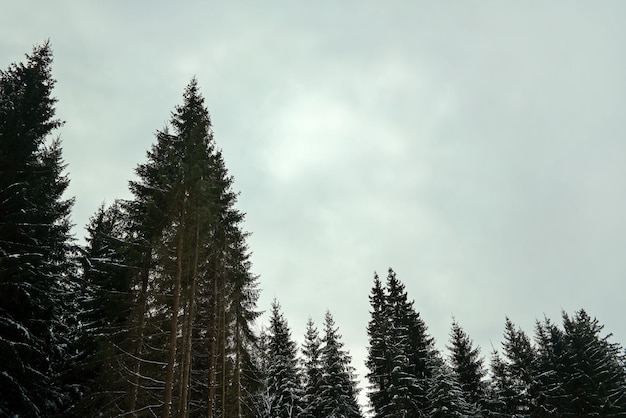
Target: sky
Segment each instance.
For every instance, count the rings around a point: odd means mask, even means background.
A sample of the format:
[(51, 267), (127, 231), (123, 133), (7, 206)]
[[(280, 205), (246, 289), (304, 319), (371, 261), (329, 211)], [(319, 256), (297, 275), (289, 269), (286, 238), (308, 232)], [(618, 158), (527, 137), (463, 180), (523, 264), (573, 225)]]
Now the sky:
[(324, 1), (312, 2), (120, 1), (94, 2), (61, 0), (50, 2), (0, 0), (0, 69), (21, 60), (33, 47), (49, 38), (54, 52), (53, 72), (58, 116), (67, 123), (59, 130), (71, 183), (68, 194), (76, 198), (73, 214), (76, 239), (84, 238), (84, 225), (101, 203), (129, 197), (128, 184), (160, 129), (164, 127), (192, 77), (196, 76), (212, 119), (216, 139), (240, 195), (237, 207), (245, 213), (254, 273), (260, 276), (259, 308), (266, 311), (276, 297), (296, 339), (301, 342), (308, 316), (321, 328), (325, 310), (331, 311), (361, 380), (366, 372), (368, 301), (375, 271), (383, 278), (392, 267), (444, 353), (453, 316), (488, 357), (501, 344), (505, 315), (531, 335), (535, 321), (546, 316), (560, 323), (561, 310), (571, 314), (582, 307), (614, 334), (612, 341), (626, 345), (626, 163), (626, 2), (617, 1)]

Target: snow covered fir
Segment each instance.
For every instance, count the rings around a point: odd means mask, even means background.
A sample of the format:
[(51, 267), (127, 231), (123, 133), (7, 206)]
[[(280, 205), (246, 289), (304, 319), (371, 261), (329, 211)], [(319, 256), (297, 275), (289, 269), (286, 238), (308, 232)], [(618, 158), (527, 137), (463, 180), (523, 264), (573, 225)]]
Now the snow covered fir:
[[(357, 377), (350, 353), (330, 311), (318, 325), (310, 318), (300, 345), (295, 341), (278, 300), (269, 307), (269, 323), (256, 326), (262, 311), (257, 305), (261, 279), (252, 272), (243, 213), (237, 209), (237, 192), (213, 133), (211, 119), (194, 77), (188, 84), (166, 127), (158, 131), (144, 162), (139, 163), (130, 184), (131, 198), (100, 207), (89, 221), (84, 245), (77, 245), (71, 234), (72, 198), (63, 197), (69, 183), (58, 134), (63, 122), (56, 119), (51, 47), (48, 42), (34, 48), (24, 62), (10, 64), (0, 75), (0, 417), (115, 417), (302, 418), (527, 417), (626, 417), (626, 352), (586, 310), (562, 314), (559, 324), (547, 318), (537, 321), (531, 336), (507, 319), (501, 344), (485, 357), (455, 318), (446, 347), (438, 347), (401, 281), (390, 268), (384, 278), (374, 275), (369, 300), (367, 375)], [(359, 404), (359, 384), (365, 381), (367, 404)]]

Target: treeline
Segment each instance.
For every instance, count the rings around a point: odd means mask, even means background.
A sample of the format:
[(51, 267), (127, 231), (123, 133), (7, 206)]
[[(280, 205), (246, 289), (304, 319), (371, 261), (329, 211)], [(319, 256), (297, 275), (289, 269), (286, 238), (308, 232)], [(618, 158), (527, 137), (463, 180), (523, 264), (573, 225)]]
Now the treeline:
[(390, 268), (384, 285), (378, 276), (374, 276), (374, 284), (370, 293), (371, 317), (368, 325), (369, 347), (367, 362), (371, 411), (375, 418), (409, 417), (626, 417), (626, 367), (624, 351), (620, 345), (609, 341), (610, 335), (602, 335), (603, 326), (582, 309), (573, 315), (562, 313), (562, 328), (547, 318), (536, 322), (533, 342), (525, 332), (506, 319), (501, 351), (494, 349), (488, 369), (479, 350), (456, 320), (453, 321), (446, 356), (440, 354), (422, 319), (409, 300), (404, 285)]
[[(166, 127), (156, 133), (154, 143), (130, 184), (132, 198), (101, 206), (89, 220), (84, 246), (76, 245), (71, 235), (72, 200), (63, 196), (69, 184), (59, 139), (53, 135), (63, 123), (55, 117), (51, 47), (48, 43), (34, 48), (25, 61), (0, 72), (0, 417), (163, 417), (356, 418), (364, 416), (358, 404), (357, 378), (331, 313), (326, 314), (321, 332), (310, 319), (299, 348), (277, 301), (272, 304), (267, 328), (256, 332), (258, 277), (252, 273), (243, 213), (236, 208), (237, 193), (213, 136), (211, 120), (195, 78), (188, 84)], [(493, 351), (489, 369), (460, 324), (453, 322), (448, 355), (441, 354), (400, 281), (390, 269), (385, 284), (376, 275), (370, 297), (371, 307), (367, 369), (369, 412), (376, 417), (420, 417), (621, 416), (626, 414), (626, 377), (623, 349), (602, 335), (602, 326), (581, 310), (570, 317), (564, 313), (562, 329), (546, 319), (536, 325), (534, 342), (507, 319), (501, 352)]]

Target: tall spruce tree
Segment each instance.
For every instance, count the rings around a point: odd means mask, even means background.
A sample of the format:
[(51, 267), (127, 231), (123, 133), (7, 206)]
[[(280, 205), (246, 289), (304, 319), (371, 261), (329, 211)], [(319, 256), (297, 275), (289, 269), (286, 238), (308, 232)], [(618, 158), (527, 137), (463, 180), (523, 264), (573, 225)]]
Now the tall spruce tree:
[(491, 370), (492, 377), (491, 382), (490, 410), (494, 413), (509, 416), (527, 417), (534, 413), (535, 409), (534, 383), (535, 367), (535, 351), (531, 344), (530, 339), (522, 329), (516, 328), (512, 321), (507, 317), (505, 323), (504, 341), (502, 342), (503, 356), (494, 350), (492, 355)]
[(248, 235), (240, 228), (244, 215), (235, 208), (237, 194), (232, 191), (233, 180), (226, 170), (221, 152), (215, 146), (210, 118), (196, 80), (192, 79), (184, 92), (182, 105), (176, 107), (169, 124), (156, 134), (156, 143), (148, 153), (148, 160), (137, 168), (138, 179), (130, 183), (134, 199), (124, 205), (129, 214), (129, 234), (132, 238), (126, 264), (133, 270), (132, 285), (136, 307), (129, 317), (131, 346), (127, 365), (129, 386), (125, 410), (130, 413), (145, 411), (165, 417), (203, 414), (209, 417), (233, 415), (244, 416), (251, 413), (245, 406), (248, 393), (243, 387), (258, 384), (250, 355), (255, 339), (249, 324), (259, 315), (255, 309), (257, 296), (256, 277), (250, 273), (249, 253), (245, 241)]
[(512, 400), (517, 396), (516, 390), (507, 370), (505, 362), (499, 352), (494, 348), (491, 353), (489, 386), (488, 387), (487, 407), (490, 416), (503, 417), (512, 417), (516, 412), (515, 404)]
[(564, 415), (570, 415), (582, 417), (595, 416), (626, 416), (626, 372), (622, 348), (618, 344), (609, 342), (610, 335), (602, 336), (603, 326), (596, 319), (589, 316), (582, 308), (572, 316), (563, 313), (564, 340), (566, 348), (566, 352), (561, 358), (563, 362), (562, 383), (567, 401), (560, 413)]
[(516, 328), (509, 318), (506, 318), (504, 340), (502, 344), (504, 355), (507, 361), (506, 368), (511, 379), (513, 386), (517, 392), (515, 398), (511, 400), (518, 416), (529, 416), (533, 410), (533, 395), (532, 390), (535, 359), (535, 352), (530, 339), (524, 331), (519, 328)]
[(319, 336), (319, 332), (312, 319), (309, 318), (306, 325), (306, 331), (302, 348), (302, 364), (304, 387), (304, 392), (302, 400), (303, 404), (303, 410), (300, 417), (305, 418), (321, 418), (325, 415), (322, 414), (322, 401), (321, 392), (322, 376), (323, 370), (321, 360), (322, 351), (321, 346), (322, 342)]
[(50, 43), (35, 47), (24, 63), (13, 64), (6, 70), (0, 72), (0, 296), (0, 384), (2, 395), (0, 399), (0, 415), (37, 417), (48, 416), (60, 411), (68, 393), (60, 384), (66, 366), (64, 361), (70, 336), (68, 321), (72, 316), (74, 291), (70, 216), (73, 199), (64, 199), (63, 195), (69, 183), (64, 171), (60, 141), (50, 135), (63, 124), (55, 116), (55, 98), (51, 95), (55, 82), (51, 75), (52, 53)]
[(370, 343), (367, 364), (369, 371), (370, 390), (369, 395), (374, 417), (415, 417), (425, 414), (429, 411), (428, 387), (432, 371), (429, 365), (437, 352), (434, 346), (434, 341), (428, 333), (426, 325), (409, 300), (404, 285), (397, 277), (393, 270), (389, 269), (385, 289), (376, 276), (370, 299), (372, 310), (372, 317), (368, 326), (368, 332)]
[(383, 408), (390, 403), (389, 395), (387, 390), (391, 381), (391, 376), (392, 364), (387, 347), (388, 325), (385, 289), (378, 275), (375, 272), (373, 286), (369, 296), (371, 308), (370, 313), (371, 317), (367, 327), (367, 331), (369, 343), (366, 364), (368, 371), (367, 378), (369, 382), (368, 393), (371, 411), (374, 417), (381, 417)]
[(452, 324), (449, 343), (447, 347), (450, 353), (449, 357), (452, 370), (453, 371), (464, 394), (465, 400), (471, 404), (476, 410), (480, 410), (485, 407), (486, 389), (484, 379), (486, 375), (486, 371), (483, 365), (483, 360), (480, 356), (480, 348), (474, 347), (473, 342), (467, 334), (454, 318)]
[(103, 204), (90, 219), (87, 228), (86, 244), (80, 258), (82, 265), (82, 289), (80, 293), (79, 332), (75, 345), (77, 353), (73, 370), (76, 380), (80, 382), (82, 396), (80, 400), (72, 405), (66, 416), (104, 416), (113, 415), (124, 409), (125, 393), (118, 389), (125, 387), (127, 377), (123, 371), (125, 353), (129, 352), (128, 320), (132, 311), (133, 299), (131, 276), (125, 257), (128, 250), (128, 217), (120, 203), (116, 202), (107, 208)]
[(322, 374), (320, 384), (320, 391), (321, 417), (344, 418), (362, 418), (357, 399), (358, 393), (353, 369), (350, 363), (351, 359), (348, 352), (344, 350), (340, 335), (331, 314), (327, 312), (325, 316), (323, 346), (321, 353)]
[(295, 418), (302, 412), (302, 386), (300, 370), (298, 366), (296, 343), (292, 340), (289, 326), (280, 309), (280, 304), (276, 300), (272, 303), (270, 323), (268, 331), (267, 352), (266, 382), (267, 392), (262, 401), (266, 403), (265, 412), (267, 418)]
[(387, 313), (389, 320), (389, 348), (394, 365), (391, 377), (391, 385), (388, 389), (391, 403), (387, 408), (387, 416), (397, 416), (416, 417), (424, 414), (430, 408), (428, 396), (428, 386), (432, 373), (430, 366), (434, 357), (438, 355), (435, 347), (433, 338), (428, 334), (427, 327), (417, 311), (413, 308), (413, 302), (409, 301), (404, 285), (397, 277), (393, 270), (389, 269), (387, 280)]
[(565, 362), (566, 346), (563, 331), (547, 317), (543, 322), (537, 321), (535, 327), (535, 340), (537, 351), (535, 362), (535, 375), (533, 385), (533, 393), (535, 393), (535, 411), (534, 416), (541, 417), (559, 417), (568, 407), (568, 402), (563, 383), (565, 379)]
[(428, 397), (430, 406), (428, 413), (424, 415), (430, 418), (463, 418), (479, 416), (475, 406), (466, 401), (466, 393), (460, 385), (458, 376), (452, 368), (442, 359), (435, 358), (431, 360), (431, 377), (429, 378), (428, 393)]

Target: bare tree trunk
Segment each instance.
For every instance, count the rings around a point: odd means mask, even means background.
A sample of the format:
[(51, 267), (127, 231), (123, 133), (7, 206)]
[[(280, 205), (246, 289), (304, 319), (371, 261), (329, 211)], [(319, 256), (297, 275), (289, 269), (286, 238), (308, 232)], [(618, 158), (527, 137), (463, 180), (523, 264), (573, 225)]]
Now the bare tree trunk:
[(213, 281), (213, 292), (211, 302), (212, 308), (210, 313), (212, 317), (212, 325), (213, 331), (210, 337), (209, 356), (208, 383), (208, 396), (207, 403), (208, 407), (207, 412), (207, 418), (213, 418), (214, 414), (215, 384), (215, 375), (217, 346), (218, 328), (217, 324), (218, 310), (217, 306), (218, 304), (218, 287), (217, 282), (218, 278), (218, 274), (214, 274)]
[(184, 238), (184, 199), (181, 211), (181, 223), (179, 226), (176, 260), (176, 270), (174, 280), (174, 286), (172, 308), (172, 314), (170, 326), (170, 336), (167, 368), (166, 373), (164, 397), (164, 406), (162, 416), (164, 418), (169, 418), (172, 399), (172, 392), (174, 372), (174, 365), (176, 357), (178, 323), (180, 296), (182, 269), (182, 262)]
[(235, 345), (236, 349), (235, 358), (234, 383), (236, 386), (236, 418), (241, 418), (241, 376), (240, 353), (241, 347), (239, 319), (239, 315), (237, 315), (235, 321), (236, 324), (235, 329)]
[(185, 364), (189, 329), (189, 320), (188, 320), (190, 305), (189, 293), (190, 293), (188, 282), (185, 290), (183, 288), (183, 294), (184, 300), (181, 304), (183, 305), (182, 324), (182, 333), (181, 346), (179, 351), (179, 365), (180, 363), (178, 380), (180, 383), (178, 386), (178, 399), (179, 401), (177, 410), (179, 418), (182, 416), (180, 412), (183, 407), (183, 390), (185, 378), (186, 362)]
[[(226, 312), (225, 299), (222, 295), (221, 324), (221, 335), (222, 363), (222, 380), (221, 385), (222, 399), (222, 418), (226, 417), (226, 400), (227, 396), (226, 383), (226, 345), (227, 347), (226, 338)], [(225, 293), (225, 285), (226, 284), (222, 283), (222, 292)]]
[(192, 341), (194, 317), (195, 298), (198, 266), (199, 254), (199, 224), (196, 222), (196, 238), (194, 255), (191, 278), (191, 290), (188, 299), (188, 306), (186, 330), (187, 330), (186, 340), (184, 343), (184, 350), (182, 367), (183, 371), (183, 375), (181, 383), (180, 405), (179, 409), (180, 413), (180, 418), (186, 418), (188, 411), (188, 396), (190, 383), (191, 363)]
[(136, 406), (138, 395), (139, 378), (141, 371), (141, 363), (140, 359), (142, 354), (143, 343), (145, 323), (145, 316), (147, 309), (147, 292), (151, 259), (151, 249), (148, 249), (147, 255), (144, 256), (143, 265), (141, 271), (141, 287), (139, 295), (138, 304), (139, 309), (137, 314), (138, 318), (137, 331), (134, 352), (134, 360), (132, 368), (132, 374), (130, 377), (131, 387), (127, 399), (127, 411), (134, 414)]

